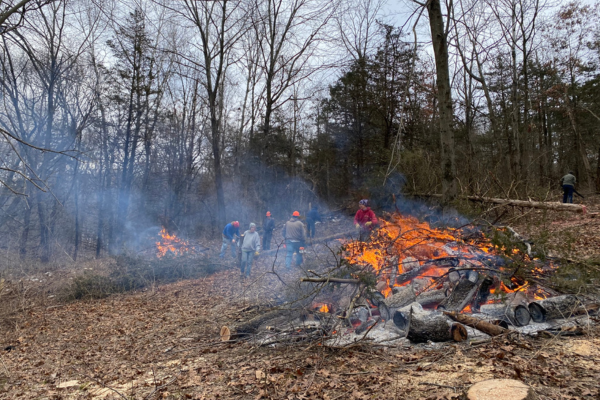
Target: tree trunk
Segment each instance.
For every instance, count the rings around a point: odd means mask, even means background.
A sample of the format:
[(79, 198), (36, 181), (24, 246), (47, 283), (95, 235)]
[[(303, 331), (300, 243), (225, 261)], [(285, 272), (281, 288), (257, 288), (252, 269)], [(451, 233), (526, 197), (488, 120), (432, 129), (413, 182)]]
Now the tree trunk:
[(437, 96), (439, 108), (441, 156), (442, 178), (442, 188), (443, 202), (446, 203), (454, 199), (457, 194), (454, 139), (453, 124), (453, 108), (450, 83), (447, 35), (444, 29), (444, 24), (440, 2), (439, 0), (432, 0), (426, 4), (428, 12), (436, 65), (436, 77)]

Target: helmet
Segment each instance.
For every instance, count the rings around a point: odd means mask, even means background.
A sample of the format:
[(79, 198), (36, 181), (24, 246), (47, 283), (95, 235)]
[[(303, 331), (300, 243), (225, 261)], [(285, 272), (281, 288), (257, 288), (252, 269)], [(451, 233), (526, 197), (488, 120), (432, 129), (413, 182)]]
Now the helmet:
[(360, 206), (361, 205), (365, 205), (363, 206), (368, 207), (369, 204), (367, 203), (369, 203), (367, 199), (363, 199), (359, 201)]
[(233, 221), (232, 224), (234, 227), (238, 228), (240, 224), (239, 223), (238, 221)]
[(271, 216), (271, 215), (270, 211), (267, 211), (266, 214), (267, 217)]
[(294, 211), (292, 215), (295, 217), (299, 217), (300, 215), (301, 214), (297, 211)]

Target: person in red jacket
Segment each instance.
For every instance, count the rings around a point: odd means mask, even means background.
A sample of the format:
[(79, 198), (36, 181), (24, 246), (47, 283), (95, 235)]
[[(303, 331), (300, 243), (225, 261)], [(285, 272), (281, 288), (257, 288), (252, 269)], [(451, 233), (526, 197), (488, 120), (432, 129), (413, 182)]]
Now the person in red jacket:
[(367, 239), (370, 235), (371, 231), (378, 225), (378, 221), (376, 216), (369, 206), (369, 203), (367, 199), (364, 199), (359, 201), (359, 209), (355, 215), (354, 219), (354, 223), (356, 228), (360, 234), (360, 238), (359, 240), (363, 241)]

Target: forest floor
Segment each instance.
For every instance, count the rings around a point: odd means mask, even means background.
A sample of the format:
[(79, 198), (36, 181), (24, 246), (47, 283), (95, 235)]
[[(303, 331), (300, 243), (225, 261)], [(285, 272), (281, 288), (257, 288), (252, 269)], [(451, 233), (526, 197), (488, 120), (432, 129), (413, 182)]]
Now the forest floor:
[[(220, 343), (219, 328), (241, 318), (246, 307), (273, 299), (275, 283), (278, 279), (297, 280), (299, 273), (268, 274), (275, 265), (271, 257), (257, 260), (251, 280), (242, 281), (232, 261), (227, 261), (228, 268), (207, 277), (151, 287), (139, 292), (113, 295), (104, 299), (70, 302), (62, 302), (45, 295), (42, 301), (26, 303), (33, 297), (23, 298), (23, 311), (3, 320), (0, 329), (2, 349), (0, 353), (0, 399), (214, 399), (458, 399), (472, 383), (491, 378), (511, 378), (521, 380), (531, 386), (541, 399), (574, 399), (599, 398), (600, 359), (600, 328), (592, 327), (586, 336), (543, 338), (526, 337), (497, 339), (476, 345), (460, 344), (377, 347), (361, 344), (342, 349), (331, 349), (317, 343), (274, 348), (261, 347), (251, 342)], [(578, 259), (600, 256), (600, 219), (568, 213), (548, 213), (526, 211), (507, 224), (554, 252)], [(38, 281), (38, 286), (47, 289), (72, 276), (69, 271), (56, 271)], [(325, 231), (341, 230), (347, 222), (329, 222), (320, 227)], [(85, 263), (85, 268), (102, 268), (107, 261)], [(587, 198), (592, 212), (599, 207)]]

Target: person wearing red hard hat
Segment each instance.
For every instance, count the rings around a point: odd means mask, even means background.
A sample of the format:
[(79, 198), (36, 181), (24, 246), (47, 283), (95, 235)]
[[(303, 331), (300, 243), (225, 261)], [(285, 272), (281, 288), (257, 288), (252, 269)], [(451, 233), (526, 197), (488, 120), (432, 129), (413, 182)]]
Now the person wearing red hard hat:
[(294, 211), (291, 219), (284, 224), (282, 234), (285, 240), (286, 250), (286, 259), (285, 263), (288, 270), (291, 268), (292, 261), (294, 253), (298, 254), (296, 262), (297, 266), (301, 265), (303, 261), (301, 250), (304, 250), (305, 234), (304, 224), (299, 220), (300, 214), (298, 211)]
[(231, 245), (231, 253), (233, 258), (236, 258), (236, 238), (240, 238), (239, 225), (239, 221), (233, 221), (226, 225), (223, 231), (222, 236), (222, 245), (219, 257), (224, 258), (227, 247)]
[(367, 239), (370, 235), (371, 231), (378, 225), (378, 221), (376, 216), (369, 206), (369, 203), (367, 199), (362, 199), (359, 203), (359, 209), (355, 215), (354, 221), (355, 227), (359, 232), (359, 240), (363, 241)]
[(266, 216), (263, 222), (263, 232), (264, 230), (263, 239), (263, 250), (270, 250), (270, 245), (272, 237), (272, 233), (275, 227), (275, 222), (271, 215), (270, 211), (266, 211)]

